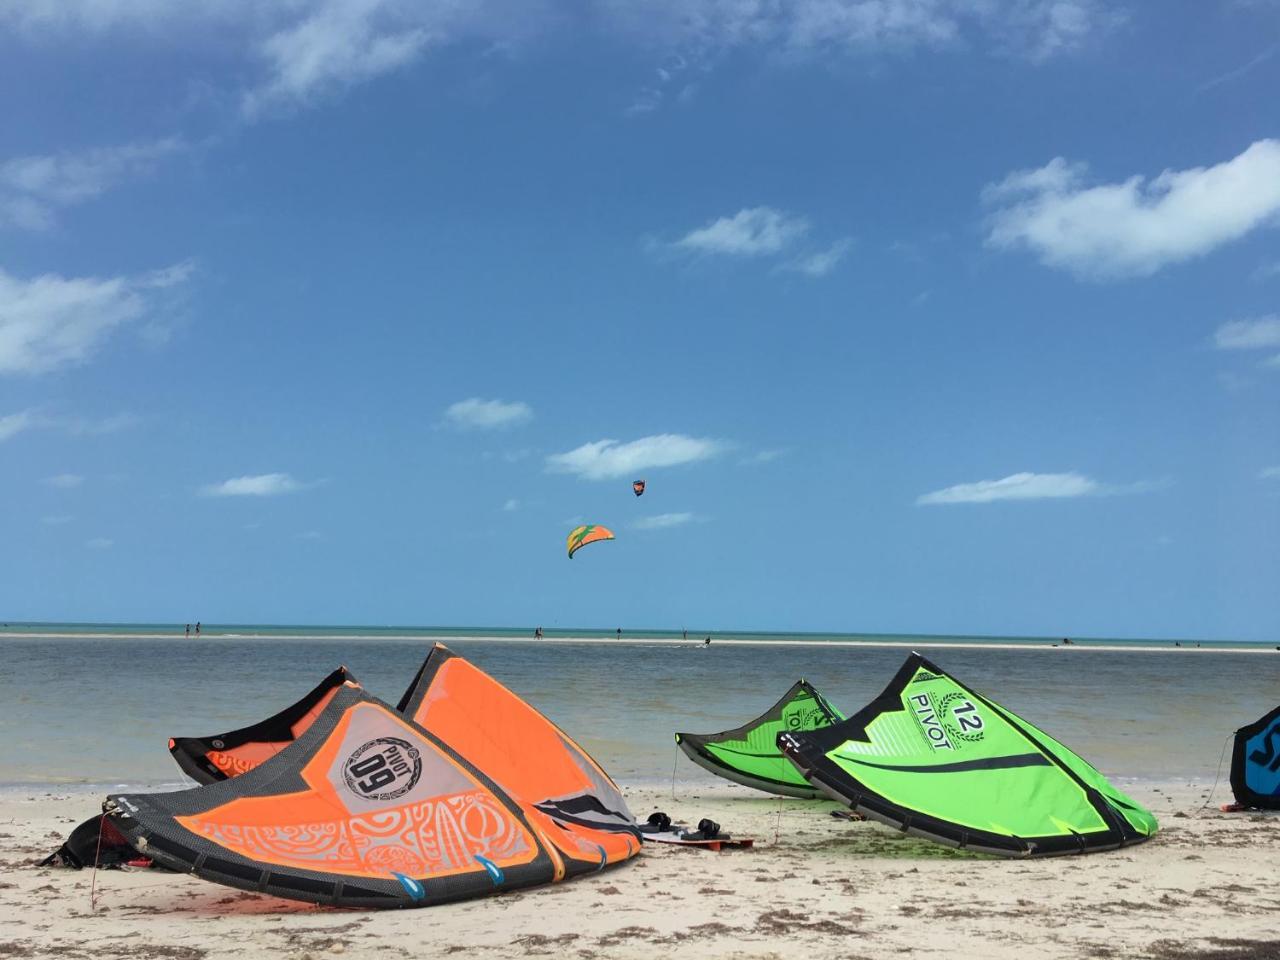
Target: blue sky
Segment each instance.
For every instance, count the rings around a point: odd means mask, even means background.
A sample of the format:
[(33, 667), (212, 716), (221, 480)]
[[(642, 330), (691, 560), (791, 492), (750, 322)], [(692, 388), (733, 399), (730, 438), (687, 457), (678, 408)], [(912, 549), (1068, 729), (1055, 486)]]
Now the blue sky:
[[(1272, 1), (1110, 5), (1090, 0), (851, 0), (420, 4), (394, 0), (173, 4), (150, 0), (0, 0), (0, 514), (10, 547), (0, 555), (0, 609), (6, 619), (579, 626), (1280, 638), (1280, 309), (1280, 6)], [(564, 559), (568, 528), (583, 521), (611, 525), (619, 539)]]

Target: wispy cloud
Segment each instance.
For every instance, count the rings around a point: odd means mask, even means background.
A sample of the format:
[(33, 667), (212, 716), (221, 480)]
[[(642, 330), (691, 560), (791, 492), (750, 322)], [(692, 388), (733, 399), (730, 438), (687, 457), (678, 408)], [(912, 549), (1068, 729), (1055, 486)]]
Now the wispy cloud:
[[(473, 0), (467, 3), (410, 3), (399, 0), (319, 0), (310, 4), (277, 3), (269, 32), (254, 42), (254, 53), (266, 69), (266, 77), (242, 98), (244, 116), (253, 119), (274, 108), (308, 106), (366, 82), (408, 67), (432, 50), (476, 40), (490, 50), (509, 48), (564, 21), (569, 12), (546, 0)], [(251, 5), (250, 10), (257, 15), (261, 5)]]
[(20, 433), (31, 430), (57, 430), (72, 436), (96, 436), (114, 433), (132, 427), (141, 421), (133, 414), (123, 413), (99, 419), (76, 416), (51, 415), (36, 409), (29, 409), (0, 417), (0, 443)]
[(45, 483), (50, 486), (60, 489), (71, 489), (82, 485), (84, 477), (80, 475), (71, 473), (62, 473), (46, 478)]
[[(1251, 350), (1269, 350), (1280, 348), (1280, 315), (1273, 315), (1258, 318), (1232, 321), (1222, 324), (1214, 333), (1214, 344), (1220, 350), (1246, 351)], [(1261, 366), (1268, 368), (1280, 368), (1280, 351), (1261, 361)]]
[(513, 512), (519, 509), (520, 503), (518, 499), (510, 498), (505, 501), (502, 507), (503, 512)]
[(1088, 187), (1085, 182), (1085, 166), (1057, 158), (1038, 169), (1018, 171), (984, 189), (984, 201), (992, 206), (987, 243), (999, 249), (1029, 249), (1047, 266), (1066, 269), (1082, 277), (1098, 279), (1151, 275), (1166, 266), (1198, 257), (1274, 222), (1280, 210), (1280, 140), (1266, 139), (1255, 142), (1236, 157), (1213, 166), (1163, 172), (1149, 182), (1135, 175), (1122, 182)]
[(611, 439), (587, 443), (567, 452), (548, 456), (546, 460), (547, 469), (552, 472), (573, 474), (585, 479), (596, 480), (614, 479), (639, 473), (648, 469), (686, 464), (710, 459), (727, 451), (730, 446), (726, 441), (675, 434), (660, 434), (624, 443)]
[(788, 451), (783, 448), (772, 448), (758, 451), (744, 458), (740, 461), (743, 465), (770, 463), (787, 455)]
[(1259, 479), (1266, 480), (1280, 480), (1280, 465), (1264, 468), (1259, 473)]
[(1122, 23), (1125, 16), (1113, 5), (1105, 5), (1098, 0), (889, 0), (792, 0), (786, 3), (728, 2), (721, 0), (605, 0), (601, 5), (615, 29), (650, 42), (686, 50), (707, 61), (737, 49), (775, 51), (793, 59), (881, 53), (904, 53), (919, 49), (955, 48), (977, 43), (995, 52), (1039, 62), (1078, 49)]
[(808, 220), (770, 207), (761, 206), (743, 209), (731, 216), (718, 218), (702, 227), (692, 230), (672, 245), (676, 249), (697, 254), (726, 255), (744, 257), (777, 254), (809, 230)]
[(184, 142), (175, 136), (164, 139), (48, 155), (25, 156), (0, 162), (0, 227), (9, 226), (35, 230), (47, 229), (53, 225), (56, 211), (92, 199), (126, 180), (140, 177), (152, 172), (161, 160), (186, 148)]
[(1215, 331), (1214, 343), (1218, 350), (1250, 350), (1280, 347), (1280, 315), (1273, 315), (1263, 317), (1226, 322)]
[(0, 416), (0, 442), (8, 440), (20, 433), (29, 429), (37, 423), (37, 419), (33, 411), (28, 410)]
[(693, 512), (673, 512), (649, 516), (638, 519), (631, 525), (638, 530), (656, 530), (682, 526), (701, 519)]
[(73, 520), (73, 516), (63, 514), (61, 515), (46, 515), (41, 518), (41, 522), (47, 525), (55, 526), (68, 524)]
[(286, 473), (269, 473), (258, 475), (246, 475), (207, 485), (201, 488), (200, 493), (205, 496), (218, 497), (251, 496), (256, 497), (273, 496), (296, 492), (307, 487)]
[(48, 273), (26, 281), (0, 270), (0, 374), (39, 374), (87, 361), (116, 329), (154, 313), (164, 304), (160, 293), (185, 283), (194, 268), (190, 261), (138, 277), (90, 278), (68, 278)]
[(111, 539), (98, 537), (86, 540), (86, 545), (89, 549), (98, 550), (103, 550), (111, 548), (115, 542)]
[[(260, 55), (268, 66), (269, 78), (261, 86), (245, 95), (242, 107), (251, 118), (274, 104), (306, 104), (318, 98), (400, 68), (418, 58), (432, 41), (440, 42), (444, 35), (434, 32), (427, 23), (404, 17), (403, 5), (382, 0), (332, 0), (311, 6), (311, 13), (303, 19), (280, 28), (260, 44)], [(448, 9), (451, 5), (427, 5), (420, 9)]]
[(1124, 485), (1104, 484), (1076, 472), (1039, 474), (1030, 472), (1021, 472), (998, 479), (959, 484), (921, 495), (916, 500), (917, 505), (937, 505), (987, 503), (995, 501), (1053, 499), (1114, 495), (1147, 492), (1165, 487), (1168, 483), (1146, 481)]
[(183, 4), (158, 0), (0, 0), (0, 25), (17, 38), (49, 44), (69, 37), (78, 43), (115, 41), (132, 33), (179, 51), (191, 51), (216, 36), (219, 53), (234, 64), (234, 75), (249, 78), (240, 105), (245, 119), (322, 103), (358, 85), (410, 68), (435, 51), (468, 45), (489, 50), (516, 49), (541, 34), (589, 34), (599, 41), (653, 52), (661, 66), (627, 112), (634, 115), (652, 111), (674, 91), (676, 100), (687, 99), (695, 87), (681, 76), (685, 69), (707, 69), (732, 53), (790, 60), (823, 60), (853, 56), (905, 55), (923, 49), (978, 49), (1040, 62), (1086, 47), (1125, 20), (1115, 5), (1098, 0), (791, 0), (785, 3), (754, 0), (601, 0), (587, 5), (551, 0), (475, 0), (471, 2), (413, 3), (402, 0), (217, 0)]
[(1235, 80), (1271, 59), (1276, 53), (1280, 46), (1274, 44), (1265, 50), (1239, 66), (1207, 81), (1196, 88), (1196, 93), (1203, 93), (1215, 87)]
[(513, 426), (529, 421), (534, 416), (530, 406), (522, 401), (506, 402), (498, 399), (488, 400), (477, 398), (471, 398), (451, 404), (445, 411), (444, 421), (458, 430), (487, 430)]
[(847, 238), (837, 241), (824, 250), (800, 256), (786, 264), (784, 269), (815, 279), (827, 276), (844, 258), (852, 245), (852, 241)]

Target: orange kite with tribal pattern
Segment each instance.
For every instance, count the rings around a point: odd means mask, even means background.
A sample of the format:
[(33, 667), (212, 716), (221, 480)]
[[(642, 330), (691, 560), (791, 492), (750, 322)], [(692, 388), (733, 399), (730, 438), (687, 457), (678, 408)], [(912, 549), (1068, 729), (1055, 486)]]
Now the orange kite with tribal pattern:
[(616, 785), (585, 751), (545, 717), (487, 674), (441, 645), (435, 645), (396, 710), (348, 681), (334, 692), (315, 721), (272, 758), (234, 778), (177, 793), (113, 795), (103, 811), (134, 847), (161, 865), (231, 886), (310, 902), (359, 907), (419, 907), (565, 879), (625, 860), (640, 852), (639, 831)]

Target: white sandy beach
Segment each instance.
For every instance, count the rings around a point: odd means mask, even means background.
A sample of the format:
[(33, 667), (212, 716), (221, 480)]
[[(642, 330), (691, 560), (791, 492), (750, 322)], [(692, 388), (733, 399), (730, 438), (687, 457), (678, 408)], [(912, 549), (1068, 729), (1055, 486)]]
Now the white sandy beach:
[(716, 853), (647, 845), (641, 857), (607, 872), (552, 886), (426, 910), (367, 912), (318, 908), (217, 886), (194, 877), (143, 870), (98, 872), (98, 909), (90, 910), (91, 873), (31, 866), (99, 805), (96, 797), (18, 790), (0, 801), (0, 840), (4, 841), (0, 890), (0, 957), (208, 958), (357, 956), (417, 958), (458, 955), (486, 957), (718, 958), (946, 956), (983, 958), (1116, 957), (1162, 960), (1257, 960), (1280, 957), (1280, 816), (1218, 813), (1216, 802), (1230, 797), (1220, 784), (1211, 807), (1201, 810), (1207, 784), (1124, 785), (1160, 817), (1162, 831), (1150, 842), (1111, 853), (1033, 861), (983, 859), (903, 836), (878, 824), (845, 822), (830, 816), (834, 803), (775, 800), (729, 784), (672, 798), (669, 789), (628, 789), (628, 800), (640, 820), (656, 808), (690, 822), (709, 815), (730, 832), (757, 837), (756, 849)]

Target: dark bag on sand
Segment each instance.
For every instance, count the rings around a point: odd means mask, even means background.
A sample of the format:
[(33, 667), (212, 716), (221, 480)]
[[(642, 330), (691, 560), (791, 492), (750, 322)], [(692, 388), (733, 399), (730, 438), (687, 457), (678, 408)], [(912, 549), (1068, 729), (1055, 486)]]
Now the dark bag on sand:
[(120, 868), (126, 865), (137, 866), (151, 866), (151, 861), (133, 848), (113, 825), (99, 814), (85, 821), (75, 828), (61, 846), (38, 864), (38, 866), (62, 866), (79, 869), (96, 865), (104, 869)]

